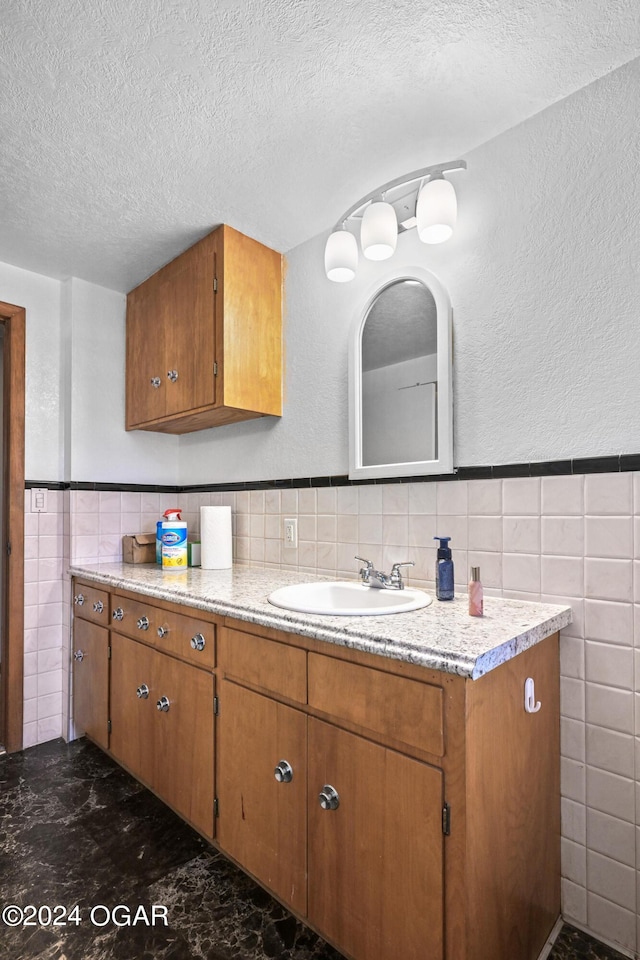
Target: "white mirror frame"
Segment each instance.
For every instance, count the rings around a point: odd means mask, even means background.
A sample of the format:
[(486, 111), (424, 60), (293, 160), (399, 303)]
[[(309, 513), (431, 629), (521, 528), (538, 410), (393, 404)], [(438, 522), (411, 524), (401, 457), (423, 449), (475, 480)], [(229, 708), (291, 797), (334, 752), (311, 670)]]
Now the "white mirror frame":
[[(453, 473), (453, 379), (452, 356), (452, 309), (447, 291), (435, 275), (420, 267), (396, 268), (377, 282), (367, 293), (364, 308), (359, 308), (352, 323), (349, 346), (349, 478), (354, 479), (368, 479)], [(436, 306), (437, 344), (437, 405), (438, 457), (434, 460), (368, 465), (362, 463), (362, 336), (364, 325), (373, 302), (386, 287), (403, 280), (418, 280), (426, 286), (434, 298)]]

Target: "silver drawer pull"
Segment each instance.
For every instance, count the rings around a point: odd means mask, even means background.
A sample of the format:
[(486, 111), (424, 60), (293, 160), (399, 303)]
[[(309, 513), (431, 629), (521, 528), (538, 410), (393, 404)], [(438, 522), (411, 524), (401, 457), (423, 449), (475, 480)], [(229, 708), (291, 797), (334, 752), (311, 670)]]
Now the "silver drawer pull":
[(121, 607), (117, 607), (112, 613), (112, 619), (116, 621), (122, 621), (124, 617), (124, 612)]
[(148, 685), (143, 683), (137, 688), (136, 692), (136, 696), (140, 699), (148, 699), (150, 691)]
[(176, 382), (178, 378), (178, 374), (177, 370), (171, 370), (167, 372), (167, 376), (169, 380), (173, 383), (175, 383)]
[(274, 769), (274, 778), (280, 783), (290, 783), (293, 777), (293, 769), (289, 763), (285, 760), (281, 760)]
[(166, 626), (161, 626), (157, 628), (157, 634), (159, 638), (163, 638), (167, 636), (169, 633), (169, 628)]
[(99, 600), (93, 603), (93, 608), (94, 612), (96, 612), (100, 614), (104, 611), (104, 606), (103, 601)]
[(147, 616), (143, 616), (137, 620), (137, 628), (140, 630), (145, 630), (145, 631), (149, 629), (150, 622)]
[(202, 651), (205, 647), (206, 642), (204, 637), (200, 632), (191, 638), (190, 644), (193, 650)]
[(152, 386), (152, 387), (158, 389), (161, 385), (161, 378), (159, 377), (154, 377), (149, 380)]
[(80, 593), (74, 596), (74, 605), (82, 606), (85, 602), (85, 598), (83, 594)]
[(159, 711), (164, 712), (169, 712), (170, 702), (166, 696), (162, 696), (157, 702), (156, 706)]
[(318, 799), (323, 810), (336, 810), (339, 806), (340, 801), (338, 793), (332, 785), (325, 785), (320, 793)]
[(74, 660), (80, 662), (84, 659), (85, 653), (80, 649), (78, 649), (78, 650), (74, 652)]

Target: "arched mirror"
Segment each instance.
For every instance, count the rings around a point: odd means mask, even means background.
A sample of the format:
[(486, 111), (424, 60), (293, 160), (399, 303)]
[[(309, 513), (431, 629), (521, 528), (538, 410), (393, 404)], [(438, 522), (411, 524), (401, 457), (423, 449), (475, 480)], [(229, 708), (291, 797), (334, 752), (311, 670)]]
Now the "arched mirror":
[(447, 292), (435, 276), (420, 268), (411, 268), (400, 274), (395, 273), (372, 291), (354, 320), (350, 345), (350, 477), (360, 479), (448, 473), (453, 472), (453, 450), (451, 309)]

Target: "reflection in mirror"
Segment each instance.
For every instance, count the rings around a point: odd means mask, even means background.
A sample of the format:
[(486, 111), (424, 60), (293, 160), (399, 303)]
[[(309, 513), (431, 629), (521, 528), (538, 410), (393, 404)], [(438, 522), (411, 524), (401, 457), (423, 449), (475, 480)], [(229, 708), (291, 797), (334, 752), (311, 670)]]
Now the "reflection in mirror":
[(389, 463), (404, 463), (435, 460), (437, 456), (437, 324), (435, 300), (429, 289), (420, 281), (404, 278), (385, 287), (374, 300), (367, 314), (362, 332), (362, 462), (364, 466)]
[(350, 345), (350, 477), (363, 479), (452, 473), (453, 469), (453, 442), (451, 308), (447, 292), (435, 276), (422, 268), (413, 267), (407, 272), (396, 270), (372, 290), (354, 320)]

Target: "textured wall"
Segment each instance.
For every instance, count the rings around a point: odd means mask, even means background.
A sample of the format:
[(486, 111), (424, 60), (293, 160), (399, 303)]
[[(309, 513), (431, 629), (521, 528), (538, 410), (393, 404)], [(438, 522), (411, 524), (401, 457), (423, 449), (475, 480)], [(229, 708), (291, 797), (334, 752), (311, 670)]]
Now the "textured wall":
[[(430, 268), (448, 288), (454, 308), (455, 358), (455, 460), (462, 465), (638, 452), (640, 443), (635, 417), (639, 396), (640, 339), (636, 334), (636, 305), (640, 300), (640, 226), (628, 212), (639, 209), (640, 187), (631, 164), (639, 149), (634, 106), (640, 92), (640, 63), (636, 60), (469, 154), (469, 172), (456, 175), (461, 209), (455, 238), (439, 247), (421, 245), (413, 232), (400, 236), (394, 263), (400, 268), (416, 264)], [(7, 266), (0, 266), (1, 297), (27, 306), (27, 478), (63, 479), (63, 434), (66, 429), (68, 479), (198, 483), (346, 473), (348, 468), (347, 361), (349, 331), (367, 290), (385, 268), (364, 261), (353, 284), (333, 285), (323, 277), (324, 234), (292, 250), (287, 257), (285, 323), (285, 403), (283, 419), (265, 418), (176, 438), (123, 432), (124, 303), (121, 295), (77, 280), (63, 284), (61, 318), (59, 282)], [(61, 381), (71, 370), (72, 396), (61, 414)]]
[(25, 448), (26, 476), (34, 479), (59, 480), (63, 478), (63, 460), (61, 391), (60, 284), (56, 281), (0, 262), (0, 300), (26, 308), (26, 401)]
[(71, 333), (68, 341), (69, 387), (69, 402), (65, 409), (65, 427), (67, 439), (67, 478), (76, 481), (170, 484), (177, 482), (178, 439), (172, 436), (142, 431), (125, 432), (124, 428), (125, 406), (125, 323), (126, 297), (121, 294), (74, 278), (65, 283), (67, 308), (63, 320)]
[(356, 198), (406, 170), (456, 156), (640, 53), (636, 5), (630, 0), (570, 0), (532, 4), (530, 0), (434, 0), (427, 4), (394, 0), (391, 16), (387, 0), (238, 0), (213, 3), (206, 0), (46, 0), (16, 0), (4, 4), (0, 49), (3, 131), (0, 150), (1, 259), (61, 278), (72, 275), (121, 291), (130, 289), (220, 222), (227, 222), (283, 251), (333, 223)]
[[(398, 267), (417, 264), (432, 270), (448, 288), (454, 308), (455, 360), (455, 462), (464, 465), (638, 452), (640, 448), (636, 414), (639, 400), (640, 339), (637, 335), (637, 305), (640, 300), (640, 224), (629, 212), (640, 208), (640, 185), (634, 169), (639, 143), (635, 105), (640, 95), (640, 61), (635, 61), (468, 154), (468, 173), (455, 175), (459, 194), (459, 227), (452, 240), (436, 248), (422, 245), (413, 231), (400, 236), (394, 262)], [(346, 473), (348, 461), (346, 368), (349, 330), (367, 289), (388, 266), (361, 261), (355, 282), (335, 285), (323, 277), (324, 234), (292, 250), (287, 256), (285, 413), (282, 420), (235, 425), (180, 440), (180, 479), (184, 483)]]

